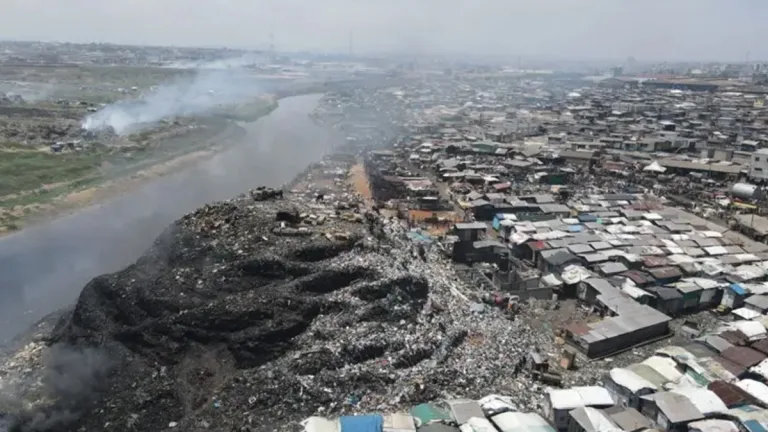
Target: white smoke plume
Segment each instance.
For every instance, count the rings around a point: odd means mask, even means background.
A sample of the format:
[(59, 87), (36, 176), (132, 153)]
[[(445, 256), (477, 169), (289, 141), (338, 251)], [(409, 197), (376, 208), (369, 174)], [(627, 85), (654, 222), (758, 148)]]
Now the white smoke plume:
[(240, 68), (258, 65), (264, 65), (269, 63), (269, 59), (267, 55), (259, 53), (250, 53), (237, 57), (225, 58), (213, 61), (195, 61), (175, 62), (167, 65), (166, 67), (178, 69), (225, 69)]
[(263, 93), (263, 88), (254, 77), (250, 76), (243, 70), (200, 70), (192, 77), (181, 78), (161, 86), (137, 99), (120, 101), (107, 106), (85, 118), (82, 125), (85, 130), (94, 131), (113, 129), (115, 133), (122, 135), (136, 132), (161, 120), (175, 117), (206, 114), (218, 107), (244, 103)]
[(44, 100), (51, 99), (53, 93), (55, 89), (54, 84), (44, 83), (39, 83), (18, 81), (2, 80), (0, 83), (0, 94), (4, 94), (9, 97), (20, 96), (25, 102), (36, 102)]
[[(67, 425), (77, 420), (97, 397), (100, 390), (104, 388), (109, 373), (117, 364), (115, 359), (111, 357), (104, 351), (92, 348), (83, 348), (58, 344), (47, 348), (42, 359), (43, 363), (38, 375), (33, 375), (23, 378), (12, 387), (4, 386), (0, 392), (0, 404), (7, 412), (0, 412), (0, 432), (34, 432), (67, 430)], [(25, 407), (31, 402), (37, 403), (41, 401), (45, 402), (30, 409)], [(24, 388), (32, 385), (34, 390)]]

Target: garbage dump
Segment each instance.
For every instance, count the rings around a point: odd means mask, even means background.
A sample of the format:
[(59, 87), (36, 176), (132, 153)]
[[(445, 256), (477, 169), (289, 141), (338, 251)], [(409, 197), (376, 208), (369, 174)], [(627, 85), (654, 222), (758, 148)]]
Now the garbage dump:
[[(340, 415), (376, 410), (392, 410), (445, 396), (445, 391), (474, 398), (514, 386), (520, 390), (516, 405), (533, 408), (541, 396), (528, 384), (503, 376), (507, 361), (539, 337), (524, 324), (504, 320), (500, 309), (477, 315), (468, 313), (468, 300), (452, 266), (436, 247), (414, 244), (403, 221), (367, 212), (362, 199), (341, 181), (318, 202), (314, 183), (305, 180), (281, 195), (262, 188), (227, 201), (210, 204), (184, 216), (159, 237), (150, 250), (134, 264), (121, 271), (95, 278), (83, 289), (76, 308), (63, 316), (51, 333), (47, 344), (97, 350), (110, 360), (109, 389), (98, 389), (99, 412), (89, 411), (92, 401), (74, 406), (51, 392), (51, 399), (29, 411), (21, 408), (10, 414), (18, 424), (30, 426), (43, 411), (59, 427), (98, 430), (108, 423), (129, 430), (160, 430), (171, 427), (180, 430), (290, 430), (311, 414)], [(54, 417), (59, 410), (91, 412), (86, 416)], [(35, 340), (29, 345), (42, 352), (49, 348)], [(26, 396), (42, 390), (35, 386)]]
[[(639, 100), (658, 98), (670, 118), (678, 118), (671, 99), (652, 90), (564, 88), (584, 85), (556, 79), (546, 84), (558, 91), (544, 97), (537, 81), (482, 76), (482, 80), (445, 79), (400, 83), (388, 81), (379, 88), (355, 88), (326, 94), (313, 119), (346, 134), (347, 144), (281, 188), (260, 187), (231, 200), (210, 204), (177, 220), (132, 267), (93, 279), (84, 289), (75, 308), (63, 314), (54, 329), (40, 327), (40, 337), (27, 338), (0, 370), (4, 386), (18, 385), (20, 398), (1, 405), (2, 419), (23, 430), (153, 430), (280, 431), (331, 428), (386, 428), (395, 413), (410, 413), (420, 430), (479, 430), (488, 426), (551, 428), (539, 414), (565, 422), (573, 409), (572, 397), (604, 409), (615, 401), (602, 384), (609, 369), (662, 370), (648, 375), (662, 387), (683, 382), (681, 346), (699, 353), (724, 381), (737, 379), (709, 358), (721, 358), (731, 370), (743, 350), (720, 337), (692, 343), (691, 338), (708, 333), (720, 319), (710, 309), (727, 313), (742, 303), (762, 309), (766, 262), (767, 248), (714, 224), (736, 217), (748, 217), (755, 238), (766, 238), (759, 215), (741, 214), (758, 204), (726, 200), (728, 186), (742, 174), (742, 164), (683, 154), (697, 142), (653, 140), (649, 136), (675, 128)], [(78, 376), (78, 386), (94, 397), (74, 397), (35, 372), (55, 347), (64, 346), (77, 358), (103, 359)], [(644, 117), (649, 138), (610, 136), (606, 123), (631, 132)], [(728, 337), (741, 346), (750, 341), (732, 329)], [(733, 315), (757, 317), (761, 312), (741, 307)], [(57, 371), (79, 370), (70, 363), (53, 363)], [(750, 351), (750, 369), (763, 356)], [(616, 98), (636, 101), (625, 108)], [(448, 400), (445, 410), (431, 402)], [(582, 97), (583, 107), (568, 101)]]

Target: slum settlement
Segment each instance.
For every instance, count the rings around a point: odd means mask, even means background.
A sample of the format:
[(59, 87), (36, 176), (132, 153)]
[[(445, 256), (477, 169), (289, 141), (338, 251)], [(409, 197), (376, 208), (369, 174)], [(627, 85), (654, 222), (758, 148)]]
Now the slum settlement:
[[(326, 95), (317, 118), (332, 118), (349, 142), (377, 140), (385, 145), (361, 150), (369, 197), (378, 213), (404, 221), (411, 241), (444, 256), (458, 276), (470, 315), (494, 314), (515, 333), (514, 322), (527, 322), (538, 336), (521, 357), (510, 356), (497, 374), (526, 382), (526, 388), (472, 399), (446, 388), (446, 397), (394, 412), (310, 418), (303, 423), (306, 431), (627, 431), (764, 431), (768, 426), (768, 281), (768, 220), (761, 215), (762, 187), (768, 173), (768, 112), (763, 107), (763, 95), (751, 85), (711, 80), (645, 80), (627, 77), (593, 79), (531, 75), (512, 79), (496, 73), (379, 88)], [(522, 404), (519, 393), (539, 389), (540, 400)], [(375, 117), (360, 116), (360, 106), (381, 106)], [(397, 127), (381, 127), (384, 118)]]

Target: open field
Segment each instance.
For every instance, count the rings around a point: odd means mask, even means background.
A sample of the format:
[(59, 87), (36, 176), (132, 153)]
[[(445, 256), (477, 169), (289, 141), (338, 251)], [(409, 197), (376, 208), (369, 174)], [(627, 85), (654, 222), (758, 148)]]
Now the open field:
[(102, 67), (92, 66), (80, 67), (5, 66), (0, 71), (0, 92), (7, 93), (12, 92), (21, 95), (26, 99), (54, 104), (59, 99), (74, 99), (90, 103), (110, 103), (123, 98), (128, 94), (175, 79), (193, 76), (194, 71), (185, 69), (108, 66)]
[[(141, 93), (191, 77), (194, 71), (163, 68), (101, 67), (10, 67), (0, 70), (0, 234), (18, 230), (36, 217), (49, 216), (72, 209), (74, 203), (84, 203), (79, 197), (85, 193), (104, 198), (104, 190), (124, 190), (126, 182), (164, 174), (196, 162), (201, 154), (222, 149), (237, 138), (240, 129), (233, 121), (253, 121), (277, 108), (277, 99), (267, 94), (240, 99), (237, 104), (220, 104), (204, 113), (166, 118), (145, 125), (133, 133), (118, 135), (109, 130), (93, 131), (83, 129), (83, 119), (112, 102), (139, 98)], [(150, 169), (156, 165), (163, 168)]]

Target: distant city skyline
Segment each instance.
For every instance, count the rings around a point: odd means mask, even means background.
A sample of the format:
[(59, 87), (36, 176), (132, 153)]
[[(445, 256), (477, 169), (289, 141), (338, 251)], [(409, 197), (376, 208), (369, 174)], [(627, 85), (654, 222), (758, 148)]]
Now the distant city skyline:
[(763, 42), (768, 36), (764, 22), (768, 15), (768, 2), (757, 0), (648, 0), (644, 1), (620, 0), (325, 0), (321, 2), (314, 0), (114, 0), (107, 2), (92, 0), (5, 0), (0, 18), (0, 39), (84, 42), (103, 42), (138, 45), (225, 46), (235, 48), (268, 49), (272, 33), (277, 51), (348, 52), (353, 33), (355, 54), (394, 52), (413, 54), (470, 54), (569, 59), (625, 59), (631, 56), (641, 61), (723, 61), (768, 60), (768, 47)]

